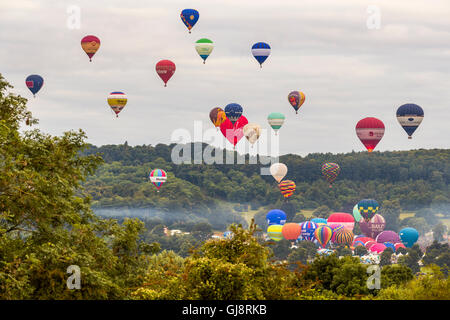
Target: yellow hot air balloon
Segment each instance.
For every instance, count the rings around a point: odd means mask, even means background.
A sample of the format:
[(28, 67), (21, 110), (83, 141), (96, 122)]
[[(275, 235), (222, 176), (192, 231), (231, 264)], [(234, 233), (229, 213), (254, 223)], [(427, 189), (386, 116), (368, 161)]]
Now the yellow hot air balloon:
[(127, 103), (127, 96), (122, 92), (116, 91), (110, 93), (107, 100), (111, 108), (115, 113), (117, 118), (119, 113), (120, 113)]

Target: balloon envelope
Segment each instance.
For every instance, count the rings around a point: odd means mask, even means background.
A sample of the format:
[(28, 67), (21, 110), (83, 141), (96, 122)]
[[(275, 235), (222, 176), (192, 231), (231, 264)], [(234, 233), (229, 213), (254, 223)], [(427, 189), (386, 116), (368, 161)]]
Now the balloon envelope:
[(363, 218), (362, 217), (359, 212), (358, 205), (359, 204), (356, 204), (353, 209), (353, 215), (356, 222), (361, 222), (359, 221)]
[(117, 116), (123, 109), (127, 103), (127, 97), (125, 93), (118, 91), (114, 91), (116, 92), (111, 92), (108, 96), (107, 101), (112, 110), (114, 111)]
[(258, 140), (261, 134), (261, 128), (258, 124), (252, 123), (247, 123), (243, 128), (243, 134), (252, 145)]
[(390, 242), (386, 242), (383, 244), (387, 247), (385, 248), (391, 248), (395, 254), (396, 249), (394, 244)]
[(266, 215), (266, 220), (268, 225), (273, 225), (271, 224), (280, 225), (284, 225), (286, 221), (286, 214), (284, 211), (277, 209), (272, 209), (274, 210), (270, 210)]
[(189, 31), (190, 34), (193, 27), (197, 22), (199, 18), (199, 13), (197, 10), (193, 9), (183, 9), (180, 15), (182, 21), (185, 25)]
[(413, 228), (407, 227), (409, 228), (403, 228), (403, 229), (399, 231), (399, 234), (401, 241), (405, 246), (409, 248), (413, 246), (419, 238), (419, 234), (417, 230)]
[(157, 73), (159, 76), (163, 81), (165, 85), (166, 87), (169, 80), (173, 75), (176, 69), (175, 65), (172, 61), (168, 60), (162, 60), (157, 63), (155, 68)]
[(152, 170), (149, 176), (150, 181), (154, 184), (158, 191), (160, 189), (164, 182), (166, 182), (167, 178), (167, 175), (165, 171), (161, 169), (156, 169)]
[(287, 223), (283, 225), (282, 231), (283, 237), (287, 240), (297, 240), (301, 233), (301, 228), (299, 224), (295, 223)]
[(88, 56), (90, 60), (92, 62), (92, 58), (98, 50), (100, 46), (100, 39), (97, 37), (93, 35), (89, 35), (82, 38), (81, 43), (82, 48)]
[(353, 232), (347, 229), (344, 228), (336, 232), (335, 238), (335, 242), (339, 244), (344, 244), (350, 246), (353, 242), (354, 236)]
[(257, 60), (261, 67), (262, 67), (262, 63), (267, 59), (270, 54), (271, 50), (270, 46), (266, 43), (262, 42), (257, 42), (259, 43), (255, 43), (252, 47), (252, 53), (255, 59)]
[(319, 226), (315, 231), (314, 235), (317, 240), (322, 247), (325, 247), (331, 239), (333, 231), (332, 230), (329, 226), (325, 225), (323, 226)]
[(285, 118), (285, 117), (283, 114), (274, 112), (275, 113), (270, 113), (268, 116), (268, 122), (269, 124), (276, 133), (279, 129), (280, 129), (284, 122)]
[(293, 181), (289, 180), (284, 180), (279, 184), (279, 188), (284, 198), (286, 198), (290, 197), (294, 193), (296, 188), (296, 184)]
[(196, 42), (196, 44), (195, 48), (197, 52), (203, 60), (203, 62), (204, 64), (206, 60), (213, 50), (214, 46), (212, 41), (210, 39), (202, 38)]
[(328, 162), (322, 165), (322, 173), (326, 180), (330, 183), (330, 188), (331, 186), (331, 185), (336, 179), (340, 172), (340, 167), (338, 164), (330, 162)]
[(267, 230), (267, 235), (268, 233), (269, 238), (275, 241), (279, 241), (283, 239), (282, 230), (283, 226), (281, 225), (270, 225)]
[(227, 117), (232, 123), (234, 123), (242, 116), (243, 110), (242, 106), (236, 103), (231, 103), (227, 105), (224, 110)]
[(382, 253), (387, 247), (384, 244), (380, 243), (376, 243), (376, 244), (371, 245), (369, 250), (372, 252), (374, 252), (378, 254)]
[(303, 223), (301, 227), (301, 235), (304, 240), (310, 241), (314, 241), (315, 239), (315, 230), (317, 229), (317, 225), (313, 222), (309, 221), (307, 221)]
[(343, 225), (345, 229), (352, 231), (354, 227), (355, 222), (353, 216), (350, 214), (341, 212), (337, 212), (332, 214), (331, 214), (327, 220), (327, 224), (339, 224)]
[(211, 110), (209, 116), (211, 121), (217, 129), (226, 119), (225, 111), (220, 108), (216, 107)]
[(231, 122), (229, 118), (228, 118), (220, 125), (220, 129), (222, 133), (233, 146), (237, 146), (236, 145), (241, 139), (244, 135), (243, 131), (243, 127), (248, 124), (248, 120), (243, 116), (241, 116), (234, 124)]
[(421, 123), (424, 117), (424, 112), (422, 108), (416, 104), (405, 104), (399, 107), (396, 114), (397, 120), (408, 135), (408, 138), (411, 139), (412, 135)]
[(358, 137), (367, 149), (371, 153), (383, 136), (385, 131), (385, 127), (382, 121), (376, 118), (369, 117), (361, 120), (357, 123), (356, 128), (356, 133)]
[(335, 243), (335, 237), (338, 231), (342, 229), (344, 229), (344, 225), (336, 223), (327, 223), (328, 226), (332, 229), (333, 233), (331, 239), (332, 242)]
[(377, 241), (375, 242), (382, 243), (389, 242), (396, 243), (401, 242), (399, 235), (395, 232), (390, 230), (385, 230), (378, 234), (375, 240)]
[(270, 168), (270, 172), (271, 174), (278, 183), (284, 178), (287, 173), (288, 170), (286, 165), (282, 163), (273, 163)]
[(39, 75), (29, 75), (26, 79), (26, 85), (28, 88), (33, 94), (34, 95), (40, 90), (44, 83), (44, 79)]
[(378, 212), (379, 208), (379, 205), (377, 201), (372, 199), (364, 199), (359, 202), (358, 203), (358, 207), (360, 215), (362, 216), (365, 221), (370, 221), (374, 215)]
[(304, 102), (305, 100), (305, 95), (303, 92), (297, 91), (291, 91), (288, 96), (288, 100), (289, 102), (296, 112), (297, 114), (298, 112), (298, 111)]
[(372, 217), (372, 219), (368, 221), (362, 220), (359, 223), (361, 231), (367, 236), (372, 238), (376, 238), (377, 235), (383, 231), (386, 225), (386, 222), (384, 218), (379, 214), (374, 214), (376, 215)]

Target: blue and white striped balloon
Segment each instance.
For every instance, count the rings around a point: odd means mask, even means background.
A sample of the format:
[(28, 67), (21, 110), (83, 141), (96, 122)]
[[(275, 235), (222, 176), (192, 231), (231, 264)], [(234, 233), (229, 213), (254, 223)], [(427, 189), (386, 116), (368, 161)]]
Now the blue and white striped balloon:
[(262, 68), (262, 64), (267, 58), (270, 54), (271, 50), (270, 46), (266, 43), (262, 42), (257, 42), (259, 43), (255, 43), (252, 47), (252, 53), (255, 58), (259, 63), (261, 68)]

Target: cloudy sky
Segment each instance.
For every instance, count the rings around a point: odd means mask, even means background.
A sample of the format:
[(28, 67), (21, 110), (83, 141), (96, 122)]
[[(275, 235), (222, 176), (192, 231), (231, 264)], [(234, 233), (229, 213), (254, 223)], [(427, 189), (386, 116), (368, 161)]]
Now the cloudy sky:
[[(423, 148), (450, 148), (450, 120), (448, 108), (450, 100), (450, 2), (446, 0), (348, 0), (344, 1), (328, 0), (210, 0), (174, 1), (130, 0), (126, 1), (0, 0), (0, 72), (14, 87), (15, 92), (29, 99), (29, 108), (40, 121), (39, 128), (56, 136), (67, 130), (82, 128), (87, 134), (89, 142), (96, 145), (128, 143), (132, 145), (167, 143), (181, 130), (187, 130), (193, 138), (195, 124), (203, 126), (198, 130), (223, 141), (221, 134), (215, 132), (209, 118), (209, 111), (214, 107), (224, 107), (230, 102), (240, 103), (249, 122), (258, 123), (268, 131), (267, 114), (280, 111), (287, 116), (279, 135), (279, 152), (304, 155), (316, 152), (340, 153), (365, 150), (355, 133), (355, 124), (364, 117), (373, 116), (385, 122), (386, 132), (376, 150), (405, 150)], [(425, 110), (425, 118), (411, 141), (395, 119), (395, 111), (401, 105), (409, 102), (419, 104)], [(124, 91), (128, 97), (128, 104), (116, 120), (105, 99), (110, 91)], [(171, 59), (178, 69), (166, 88), (155, 72), (155, 64), (161, 59)], [(101, 46), (91, 63), (80, 47), (80, 38), (92, 34), (101, 38)], [(261, 69), (251, 54), (251, 45), (260, 41), (268, 42), (273, 50)], [(215, 48), (204, 66), (194, 47), (195, 41), (204, 37), (214, 40)], [(190, 35), (180, 18), (180, 11), (185, 8), (196, 8), (201, 17)], [(30, 73), (44, 76), (45, 84), (35, 99), (25, 86), (25, 79)], [(306, 101), (297, 115), (288, 102), (287, 95), (292, 90), (302, 90), (306, 95)], [(80, 7), (80, 29), (69, 28), (67, 23), (74, 20), (70, 6)], [(374, 21), (374, 5), (380, 12), (380, 29), (368, 28), (367, 22)], [(248, 145), (244, 139), (238, 145), (238, 151)]]

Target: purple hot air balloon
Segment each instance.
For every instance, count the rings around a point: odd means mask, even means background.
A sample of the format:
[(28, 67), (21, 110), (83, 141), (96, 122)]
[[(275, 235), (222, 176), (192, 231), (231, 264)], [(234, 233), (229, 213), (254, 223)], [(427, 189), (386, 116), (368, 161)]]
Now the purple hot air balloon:
[(377, 235), (376, 240), (377, 243), (381, 243), (390, 242), (395, 244), (401, 242), (399, 235), (395, 232), (393, 231), (387, 230), (382, 232)]
[(368, 221), (368, 222), (363, 219), (359, 222), (361, 231), (367, 236), (372, 238), (375, 239), (377, 235), (383, 231), (386, 225), (386, 221), (385, 220), (380, 214), (376, 214), (372, 219)]

